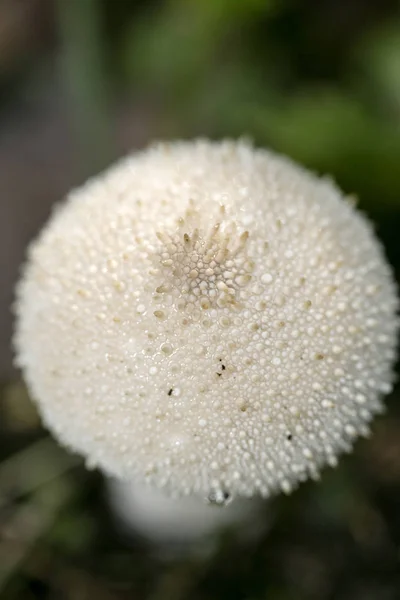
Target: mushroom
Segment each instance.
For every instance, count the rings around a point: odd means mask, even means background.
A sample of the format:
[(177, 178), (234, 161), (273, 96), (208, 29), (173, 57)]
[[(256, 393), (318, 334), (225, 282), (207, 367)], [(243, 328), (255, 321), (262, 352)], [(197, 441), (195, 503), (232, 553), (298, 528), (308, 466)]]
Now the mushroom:
[(248, 142), (198, 140), (193, 142), (161, 143), (129, 156), (69, 195), (28, 250), (28, 258), (17, 289), (15, 345), (16, 359), (46, 425), (64, 445), (85, 456), (90, 467), (98, 467), (121, 483), (115, 496), (139, 495), (146, 502), (136, 502), (139, 523), (146, 507), (160, 514), (160, 498), (151, 509), (151, 492), (176, 506), (185, 501), (224, 506), (240, 498), (269, 497), (279, 492), (289, 493), (306, 478), (317, 478), (323, 465), (335, 466), (339, 455), (350, 450), (356, 437), (368, 435), (371, 418), (382, 411), (382, 396), (391, 391), (398, 329), (397, 296), (391, 270), (369, 222), (329, 179), (321, 179), (282, 156), (252, 147)]

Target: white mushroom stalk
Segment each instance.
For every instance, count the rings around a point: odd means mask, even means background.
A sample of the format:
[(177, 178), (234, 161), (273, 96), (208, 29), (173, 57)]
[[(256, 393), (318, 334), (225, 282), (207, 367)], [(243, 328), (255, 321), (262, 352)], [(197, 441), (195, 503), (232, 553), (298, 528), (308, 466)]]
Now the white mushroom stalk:
[(323, 465), (336, 465), (339, 453), (350, 450), (356, 437), (368, 434), (368, 422), (382, 410), (382, 396), (391, 390), (398, 324), (396, 291), (390, 269), (369, 222), (330, 180), (319, 178), (285, 158), (242, 142), (214, 143), (204, 140), (157, 145), (131, 156), (69, 195), (30, 247), (27, 262), (17, 290), (15, 344), (17, 360), (47, 426), (68, 447), (86, 456), (88, 463), (121, 480), (160, 489), (171, 497), (194, 496), (222, 505), (234, 497), (270, 496), (281, 491), (287, 493), (308, 477), (317, 478)]

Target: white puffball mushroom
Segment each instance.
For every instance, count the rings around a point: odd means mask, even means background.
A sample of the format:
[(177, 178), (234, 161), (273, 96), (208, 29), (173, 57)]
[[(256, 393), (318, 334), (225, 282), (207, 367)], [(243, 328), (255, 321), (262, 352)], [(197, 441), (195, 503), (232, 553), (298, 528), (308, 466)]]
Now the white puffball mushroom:
[(396, 291), (391, 271), (369, 222), (329, 179), (321, 179), (285, 158), (242, 142), (197, 141), (160, 144), (131, 155), (68, 196), (30, 247), (27, 263), (17, 289), (15, 345), (17, 360), (47, 426), (68, 447), (86, 456), (88, 463), (121, 480), (154, 486), (173, 497), (194, 495), (220, 505), (235, 497), (269, 496), (280, 491), (287, 493), (309, 477), (316, 478), (323, 465), (335, 465), (339, 454), (350, 449), (356, 437), (368, 434), (368, 423), (382, 408), (382, 396), (391, 390), (398, 324)]

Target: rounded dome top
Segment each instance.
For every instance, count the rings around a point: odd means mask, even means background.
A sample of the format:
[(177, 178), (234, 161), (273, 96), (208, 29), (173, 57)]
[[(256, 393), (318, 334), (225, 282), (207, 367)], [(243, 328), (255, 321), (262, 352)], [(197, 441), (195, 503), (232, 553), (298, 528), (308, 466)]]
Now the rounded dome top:
[(350, 449), (355, 437), (368, 433), (368, 422), (381, 408), (381, 396), (390, 390), (398, 324), (396, 292), (389, 266), (369, 223), (329, 180), (319, 178), (282, 157), (242, 142), (214, 143), (204, 140), (157, 145), (127, 158), (69, 195), (30, 247), (27, 264), (17, 290), (15, 344), (18, 363), (47, 425), (64, 444), (86, 456), (90, 464), (123, 479), (147, 481), (176, 495), (197, 494), (222, 503), (232, 496), (289, 492), (296, 483), (315, 476), (325, 463), (335, 465), (339, 453)]

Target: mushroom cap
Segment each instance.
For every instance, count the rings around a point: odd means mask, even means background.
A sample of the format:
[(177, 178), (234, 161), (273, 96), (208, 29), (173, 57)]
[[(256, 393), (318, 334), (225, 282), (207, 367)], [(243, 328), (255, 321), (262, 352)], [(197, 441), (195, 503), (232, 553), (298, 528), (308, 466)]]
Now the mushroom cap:
[(391, 390), (398, 324), (396, 291), (391, 271), (369, 222), (329, 179), (322, 179), (270, 151), (255, 149), (246, 142), (200, 140), (157, 145), (128, 157), (68, 196), (30, 247), (27, 262), (17, 289), (15, 345), (17, 360), (46, 424), (64, 444), (87, 457), (88, 463), (124, 480), (148, 482), (175, 495), (197, 494), (219, 504), (234, 496), (269, 495), (280, 490), (288, 493), (298, 482), (317, 475), (323, 464), (336, 465), (338, 454), (350, 450), (355, 437), (368, 434), (368, 423), (382, 408), (381, 396)]

